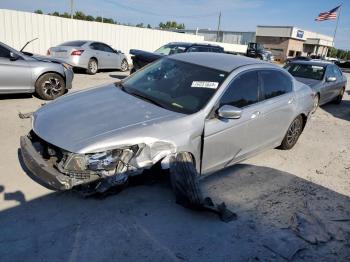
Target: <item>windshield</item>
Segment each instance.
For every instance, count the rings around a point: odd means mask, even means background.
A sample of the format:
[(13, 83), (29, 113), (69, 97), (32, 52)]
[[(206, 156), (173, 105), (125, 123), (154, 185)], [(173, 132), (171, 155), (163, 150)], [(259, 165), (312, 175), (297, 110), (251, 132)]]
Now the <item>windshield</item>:
[(291, 74), (295, 77), (307, 78), (317, 80), (322, 80), (324, 76), (325, 71), (325, 67), (323, 66), (314, 65), (306, 64), (296, 64), (292, 63), (294, 64), (289, 64), (284, 67)]
[(169, 110), (187, 114), (194, 113), (202, 109), (214, 94), (226, 77), (228, 73), (188, 63), (166, 58), (163, 58), (139, 71), (124, 81), (122, 85), (125, 91), (129, 93), (154, 103)]
[(164, 45), (154, 52), (163, 55), (170, 55), (180, 53), (184, 53), (186, 50), (186, 46), (174, 45)]

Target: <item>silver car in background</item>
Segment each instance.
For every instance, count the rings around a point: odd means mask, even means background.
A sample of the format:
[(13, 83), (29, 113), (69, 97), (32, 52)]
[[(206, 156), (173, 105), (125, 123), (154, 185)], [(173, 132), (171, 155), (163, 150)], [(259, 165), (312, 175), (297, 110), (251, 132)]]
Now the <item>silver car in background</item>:
[(64, 94), (66, 90), (71, 88), (74, 74), (70, 66), (61, 61), (33, 55), (25, 52), (20, 52), (12, 48), (5, 44), (0, 42), (0, 94), (25, 93), (36, 93), (41, 98), (45, 100), (52, 100)]
[(178, 154), (186, 153), (190, 157), (184, 165), (190, 164), (200, 174), (208, 174), (243, 160), (265, 150), (273, 148), (290, 149), (295, 145), (304, 128), (313, 107), (314, 94), (310, 87), (297, 81), (284, 69), (269, 63), (246, 57), (215, 53), (183, 53), (160, 59), (125, 79), (121, 82), (68, 95), (42, 107), (33, 114), (33, 128), (29, 135), (21, 137), (21, 153), (25, 164), (32, 173), (47, 186), (59, 190), (67, 190), (79, 185), (95, 184), (90, 189), (103, 191), (105, 187), (104, 181), (109, 181), (110, 185), (120, 185), (126, 182), (130, 176), (136, 175), (158, 163), (164, 168), (168, 168), (170, 159)]
[(129, 67), (127, 59), (125, 55), (119, 51), (115, 50), (107, 44), (101, 42), (93, 41), (70, 41), (48, 49), (47, 55), (51, 57), (57, 58), (64, 61), (74, 67), (79, 68), (84, 68), (88, 74), (96, 74), (99, 69), (118, 69), (122, 71), (127, 71)]
[(316, 95), (314, 101), (314, 111), (321, 105), (325, 104), (329, 102), (333, 102), (337, 104), (340, 104), (344, 95), (347, 82), (347, 79), (337, 65), (330, 62), (322, 61), (311, 60), (309, 61), (294, 61), (287, 64), (284, 68), (299, 81), (304, 83), (310, 86), (314, 91)]

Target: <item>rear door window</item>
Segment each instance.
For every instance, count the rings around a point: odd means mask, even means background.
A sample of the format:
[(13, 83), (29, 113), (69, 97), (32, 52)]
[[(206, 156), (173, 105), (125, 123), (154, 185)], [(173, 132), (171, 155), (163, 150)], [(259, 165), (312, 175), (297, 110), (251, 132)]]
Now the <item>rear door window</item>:
[(288, 93), (292, 91), (293, 85), (291, 78), (281, 72), (280, 72), (276, 70), (263, 70), (259, 72), (261, 82), (262, 92), (262, 98), (267, 99), (282, 95)]
[(240, 75), (231, 82), (225, 93), (222, 97), (220, 101), (220, 106), (225, 105), (229, 105), (234, 106), (240, 108), (259, 102), (259, 94), (258, 75), (257, 71), (250, 71)]
[(105, 44), (101, 43), (100, 42), (101, 49), (106, 52), (114, 53), (114, 50), (112, 48)]

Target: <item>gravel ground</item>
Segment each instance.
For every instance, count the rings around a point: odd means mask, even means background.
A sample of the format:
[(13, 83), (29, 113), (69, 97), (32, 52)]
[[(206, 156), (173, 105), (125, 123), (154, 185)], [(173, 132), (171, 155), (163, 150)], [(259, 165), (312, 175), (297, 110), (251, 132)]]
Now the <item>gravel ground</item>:
[[(216, 216), (210, 213), (187, 210), (176, 204), (167, 179), (130, 187), (120, 193), (103, 199), (84, 199), (72, 192), (53, 192), (32, 181), (23, 170), (18, 159), (19, 137), (30, 130), (30, 119), (18, 119), (18, 112), (30, 112), (39, 107), (43, 101), (29, 95), (1, 96), (0, 131), (1, 142), (0, 153), (0, 253), (1, 261), (104, 261), (108, 260), (121, 261), (282, 261), (286, 260), (305, 261), (350, 261), (350, 85), (341, 105), (330, 104), (321, 107), (312, 118), (296, 146), (290, 151), (271, 150), (233, 167), (228, 168), (202, 180), (201, 184), (203, 191), (217, 202), (224, 201), (229, 208), (237, 213), (238, 219), (228, 223), (221, 222)], [(76, 73), (72, 91), (113, 82), (126, 76), (119, 72), (103, 72), (93, 76)]]

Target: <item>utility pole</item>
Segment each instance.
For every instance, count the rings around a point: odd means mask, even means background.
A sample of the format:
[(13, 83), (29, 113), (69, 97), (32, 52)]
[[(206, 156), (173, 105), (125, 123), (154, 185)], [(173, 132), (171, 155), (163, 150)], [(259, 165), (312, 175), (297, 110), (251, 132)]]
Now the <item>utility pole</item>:
[(216, 42), (220, 41), (219, 40), (219, 35), (221, 20), (221, 10), (219, 13), (218, 24), (217, 31), (217, 35)]
[(70, 7), (71, 19), (73, 19), (73, 4), (74, 0), (70, 0)]

